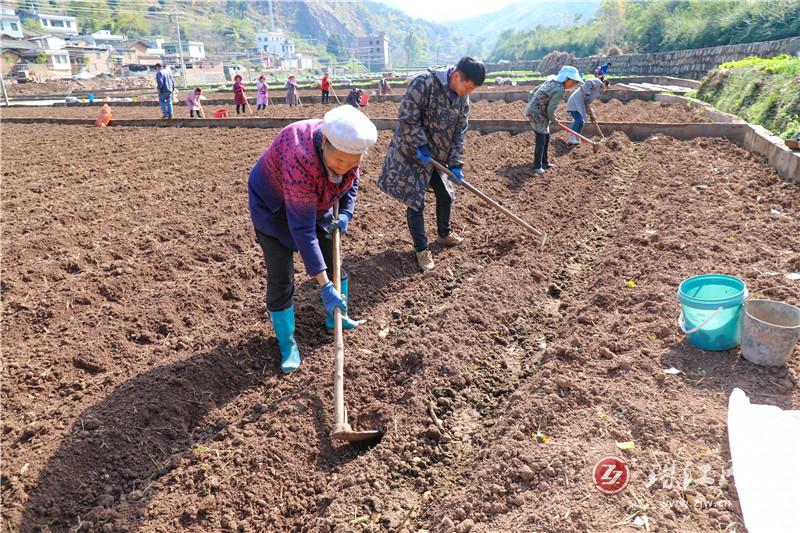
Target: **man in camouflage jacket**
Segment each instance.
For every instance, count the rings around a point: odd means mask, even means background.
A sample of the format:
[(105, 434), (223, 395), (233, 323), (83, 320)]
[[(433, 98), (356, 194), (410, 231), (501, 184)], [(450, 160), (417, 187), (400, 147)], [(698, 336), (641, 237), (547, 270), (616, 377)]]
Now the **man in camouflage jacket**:
[(470, 57), (463, 57), (455, 67), (431, 70), (416, 77), (410, 83), (399, 110), (399, 125), (389, 146), (378, 184), (381, 190), (407, 205), (407, 220), (413, 241), (418, 263), (422, 270), (431, 270), (434, 266), (425, 233), (423, 212), (425, 192), (431, 186), (436, 196), (437, 243), (447, 247), (459, 245), (464, 240), (452, 231), (450, 220), (452, 202), (455, 197), (455, 190), (451, 182), (429, 166), (432, 158), (449, 167), (456, 176), (455, 181), (459, 184), (463, 179), (461, 158), (464, 148), (465, 134), (468, 126), (469, 94), (485, 81), (485, 67), (483, 63)]

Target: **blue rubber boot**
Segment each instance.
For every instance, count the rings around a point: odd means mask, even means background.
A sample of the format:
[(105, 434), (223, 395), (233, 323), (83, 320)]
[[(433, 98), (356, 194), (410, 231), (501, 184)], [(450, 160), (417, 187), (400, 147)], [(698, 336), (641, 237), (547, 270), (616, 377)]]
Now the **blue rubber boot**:
[[(342, 315), (342, 326), (343, 330), (351, 330), (356, 328), (359, 324), (358, 322), (351, 319), (346, 315)], [(346, 301), (348, 300), (349, 286), (349, 279), (341, 279), (341, 293)], [(329, 333), (333, 333), (334, 329), (334, 321), (332, 315), (326, 314), (326, 323), (325, 321), (326, 328)]]
[(274, 312), (270, 311), (274, 329), (278, 342), (281, 354), (281, 370), (285, 373), (289, 373), (297, 369), (302, 361), (294, 338), (295, 324), (294, 306), (281, 311)]

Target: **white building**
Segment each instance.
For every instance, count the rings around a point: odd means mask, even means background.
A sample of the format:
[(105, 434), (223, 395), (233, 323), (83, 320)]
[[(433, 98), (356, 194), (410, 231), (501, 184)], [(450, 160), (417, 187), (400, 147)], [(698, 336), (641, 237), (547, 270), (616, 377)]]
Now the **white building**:
[(259, 52), (264, 52), (275, 55), (282, 58), (292, 58), (295, 54), (295, 44), (293, 40), (289, 39), (283, 34), (282, 30), (271, 31), (264, 28), (256, 34), (256, 46)]
[(30, 33), (27, 40), (35, 44), (39, 47), (46, 50), (63, 50), (66, 46), (66, 40), (61, 36), (49, 34)]
[(90, 34), (95, 46), (104, 46), (109, 45), (113, 47), (117, 46), (126, 40), (126, 36), (113, 34), (108, 30), (103, 29)]
[(4, 33), (12, 37), (20, 39), (23, 37), (22, 26), (21, 21), (12, 8), (0, 7), (0, 32)]
[[(184, 60), (188, 61), (193, 60), (202, 60), (206, 59), (203, 42), (187, 41), (181, 41)], [(163, 44), (164, 55), (173, 55), (179, 57), (178, 42), (167, 42)]]
[(389, 51), (389, 37), (384, 33), (379, 33), (378, 35), (358, 37), (356, 55), (357, 59), (367, 67), (372, 72), (377, 72), (385, 70), (391, 67)]
[(33, 15), (40, 23), (44, 31), (63, 34), (66, 35), (75, 35), (79, 34), (77, 21), (75, 17), (41, 13), (37, 13)]
[(68, 77), (72, 74), (69, 51), (66, 48), (66, 43), (64, 37), (60, 36), (48, 34), (32, 33), (27, 36), (27, 41), (36, 45), (37, 49), (30, 51), (27, 55), (29, 61), (35, 61), (42, 53), (46, 58), (44, 64), (45, 72), (39, 72), (46, 79), (55, 79)]

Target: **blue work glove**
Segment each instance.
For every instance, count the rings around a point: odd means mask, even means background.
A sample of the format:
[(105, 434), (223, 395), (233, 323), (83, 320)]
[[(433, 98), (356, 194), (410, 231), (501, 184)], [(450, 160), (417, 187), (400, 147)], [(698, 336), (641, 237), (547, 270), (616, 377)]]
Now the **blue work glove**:
[(416, 157), (426, 165), (430, 164), (432, 160), (431, 151), (429, 145), (424, 145), (417, 148)]
[(348, 223), (352, 220), (353, 216), (352, 214), (346, 211), (342, 211), (336, 220), (332, 220), (325, 228), (328, 233), (331, 234), (333, 233), (334, 229), (339, 229), (341, 235), (345, 235), (347, 233)]
[(464, 182), (464, 177), (463, 172), (461, 168), (452, 168), (454, 169), (450, 169), (454, 176), (455, 177), (451, 178), (455, 182), (460, 185)]
[(321, 288), (321, 295), (326, 314), (333, 315), (335, 309), (339, 308), (343, 314), (346, 314), (346, 303), (344, 298), (335, 288), (332, 282), (330, 281)]

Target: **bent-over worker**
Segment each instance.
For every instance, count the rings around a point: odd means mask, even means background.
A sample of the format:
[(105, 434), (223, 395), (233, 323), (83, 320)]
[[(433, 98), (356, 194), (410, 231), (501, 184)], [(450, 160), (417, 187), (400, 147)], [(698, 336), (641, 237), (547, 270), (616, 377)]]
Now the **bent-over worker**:
[[(580, 135), (587, 118), (593, 123), (597, 122), (591, 103), (598, 98), (601, 93), (606, 91), (610, 84), (607, 80), (602, 80), (598, 78), (594, 78), (585, 81), (582, 87), (578, 88), (569, 96), (567, 104), (566, 110), (573, 118), (571, 129)], [(580, 140), (572, 134), (568, 134), (567, 139), (568, 144), (576, 145), (580, 144)]]
[[(326, 314), (326, 328), (333, 330), (333, 311), (338, 307), (342, 312), (343, 329), (353, 329), (359, 324), (347, 316), (346, 302), (349, 286), (346, 272), (342, 268), (341, 293), (331, 283), (333, 250), (330, 235), (335, 227), (344, 235), (353, 217), (359, 181), (359, 166), (363, 153), (378, 140), (376, 127), (364, 114), (350, 106), (344, 105), (327, 112), (323, 118), (299, 121), (284, 128), (252, 169), (248, 181), (249, 206), (251, 217), (267, 268), (267, 305), (281, 352), (281, 371), (288, 373), (299, 367), (301, 358), (294, 336), (295, 329), (293, 256), (295, 251), (299, 251), (307, 273), (320, 285), (322, 301)], [(333, 221), (333, 205), (339, 203), (339, 217)]]

